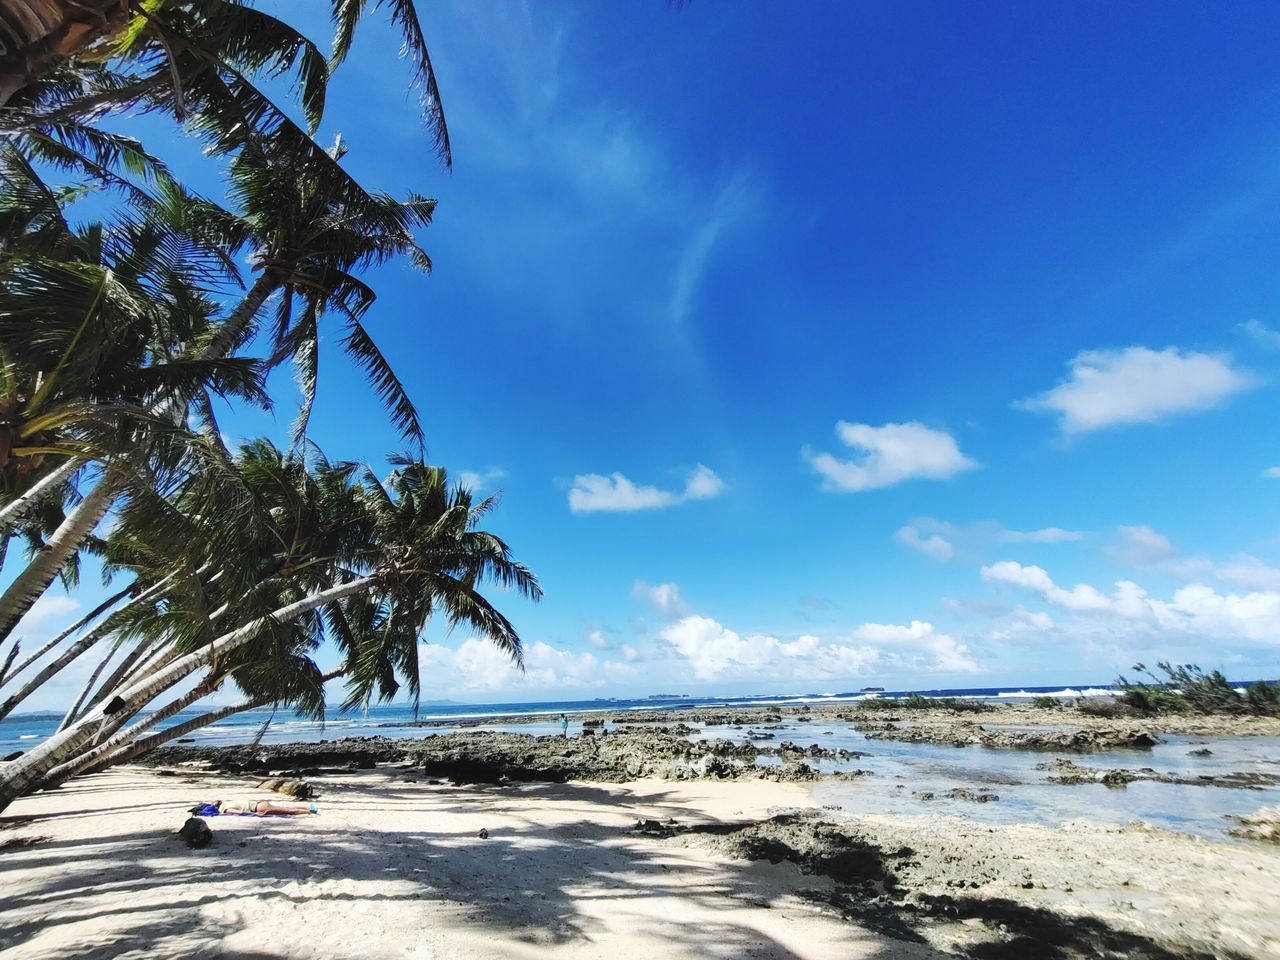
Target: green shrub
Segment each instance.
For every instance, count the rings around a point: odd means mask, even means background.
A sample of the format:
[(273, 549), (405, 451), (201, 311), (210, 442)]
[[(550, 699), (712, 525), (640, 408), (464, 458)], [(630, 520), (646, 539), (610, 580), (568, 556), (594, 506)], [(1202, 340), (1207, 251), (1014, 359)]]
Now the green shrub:
[(1245, 698), (1254, 712), (1262, 714), (1280, 714), (1280, 683), (1274, 682), (1258, 681), (1251, 685), (1246, 692)]
[(1057, 709), (1062, 706), (1061, 701), (1056, 697), (1045, 695), (1040, 695), (1033, 698), (1032, 703), (1033, 706), (1040, 709)]
[(1122, 676), (1117, 679), (1116, 686), (1120, 692), (1119, 701), (1145, 713), (1195, 712), (1209, 714), (1280, 714), (1280, 691), (1272, 684), (1257, 682), (1242, 697), (1219, 670), (1205, 671), (1194, 664), (1176, 665), (1162, 661), (1156, 664), (1163, 678), (1140, 663), (1134, 666), (1140, 678), (1132, 682)]

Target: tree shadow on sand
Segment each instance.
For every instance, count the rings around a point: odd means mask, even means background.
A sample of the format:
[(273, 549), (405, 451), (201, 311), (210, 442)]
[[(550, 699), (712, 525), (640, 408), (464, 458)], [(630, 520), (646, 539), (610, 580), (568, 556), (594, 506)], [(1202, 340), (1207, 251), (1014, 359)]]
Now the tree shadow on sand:
[[(8, 956), (104, 960), (122, 955), (239, 958), (243, 960), (347, 956), (356, 944), (364, 956), (405, 956), (405, 943), (372, 954), (362, 925), (390, 927), (425, 938), (423, 957), (451, 956), (429, 948), (434, 929), (446, 928), (475, 948), (475, 956), (523, 959), (555, 944), (602, 944), (616, 918), (627, 918), (638, 949), (677, 944), (683, 956), (799, 960), (800, 954), (764, 927), (778, 930), (778, 912), (820, 911), (854, 921), (835, 931), (848, 956), (873, 960), (938, 960), (955, 955), (928, 944), (923, 933), (939, 917), (971, 909), (992, 925), (1004, 923), (1009, 934), (965, 949), (973, 960), (1094, 957), (1083, 945), (1102, 944), (1142, 960), (1169, 960), (1175, 956), (1148, 943), (1097, 924), (1062, 919), (996, 900), (888, 908), (871, 903), (873, 889), (892, 876), (892, 857), (872, 848), (818, 869), (780, 849), (763, 849), (752, 859), (709, 862), (676, 844), (620, 824), (619, 815), (679, 817), (691, 833), (713, 834), (740, 827), (697, 817), (672, 794), (648, 792), (642, 797), (580, 783), (474, 789), (432, 788), (431, 799), (458, 810), (482, 812), (506, 824), (481, 840), (471, 829), (401, 830), (379, 814), (422, 809), (424, 787), (406, 790), (381, 772), (356, 786), (320, 784), (342, 799), (331, 807), (345, 819), (210, 821), (216, 838), (209, 850), (188, 851), (173, 833), (186, 815), (181, 803), (134, 809), (129, 831), (110, 819), (84, 821), (94, 833), (83, 840), (45, 839), (0, 855), (0, 950)], [(273, 917), (288, 917), (294, 934), (316, 916), (345, 937), (344, 941), (282, 944)], [(530, 803), (558, 804), (554, 827), (530, 814)], [(262, 930), (262, 941), (239, 951), (224, 938)], [(21, 829), (41, 832), (42, 817)]]

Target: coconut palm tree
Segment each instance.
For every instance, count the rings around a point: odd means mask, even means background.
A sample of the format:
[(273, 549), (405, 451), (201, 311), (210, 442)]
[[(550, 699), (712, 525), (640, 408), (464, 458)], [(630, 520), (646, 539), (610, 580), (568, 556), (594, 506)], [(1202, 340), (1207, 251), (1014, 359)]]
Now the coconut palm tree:
[(371, 8), (384, 8), (401, 36), (412, 67), (412, 84), (422, 90), (424, 116), (444, 165), (451, 164), (451, 151), (438, 83), (413, 0), (330, 0), (329, 11), (336, 33), (329, 63), (303, 34), (283, 22), (237, 0), (177, 0), (164, 4), (122, 0), (25, 0), (0, 7), (0, 104), (10, 123), (23, 123), (23, 111), (35, 105), (46, 111), (55, 93), (63, 116), (125, 108), (139, 103), (169, 110), (181, 120), (208, 92), (212, 81), (236, 85), (260, 116), (267, 112), (268, 99), (256, 91), (249, 97), (252, 76), (292, 73), (313, 131), (318, 124), (330, 69), (343, 61), (350, 51), (356, 28)]
[[(144, 677), (116, 691), (112, 699), (0, 771), (0, 808), (44, 779), (56, 767), (75, 759), (106, 723), (118, 728), (120, 716), (131, 716), (192, 674), (225, 666), (239, 651), (301, 619), (324, 615), (323, 623), (345, 653), (350, 686), (348, 705), (391, 697), (405, 683), (415, 701), (418, 693), (417, 642), (428, 621), (438, 613), (447, 625), (466, 624), (518, 660), (522, 651), (515, 627), (478, 590), (487, 581), (536, 599), (542, 595), (535, 577), (514, 559), (502, 539), (476, 528), (494, 501), (473, 502), (467, 490), (450, 486), (444, 471), (410, 458), (396, 460), (396, 470), (382, 483), (369, 471), (357, 480), (350, 465), (299, 466), (300, 458), (260, 443), (245, 452), (241, 487), (229, 488), (218, 477), (193, 486), (205, 508), (188, 520), (208, 532), (207, 539), (186, 542), (223, 544), (242, 539), (247, 528), (260, 543), (276, 545), (273, 554), (211, 553), (200, 561), (218, 564), (228, 575), (216, 588), (241, 591), (216, 630), (227, 629)], [(203, 637), (213, 616), (198, 622), (181, 614), (172, 625)], [(203, 498), (217, 485), (223, 490), (222, 502), (213, 510)]]

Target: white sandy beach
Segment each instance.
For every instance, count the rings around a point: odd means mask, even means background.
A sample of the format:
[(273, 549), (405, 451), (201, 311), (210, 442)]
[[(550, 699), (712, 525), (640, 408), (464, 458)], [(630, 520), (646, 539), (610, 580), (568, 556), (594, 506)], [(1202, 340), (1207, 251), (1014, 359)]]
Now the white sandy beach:
[(54, 794), (20, 800), (6, 815), (39, 819), (0, 832), (3, 885), (1, 952), (6, 958), (97, 957), (378, 958), (673, 958), (907, 958), (936, 956), (934, 950), (873, 935), (795, 898), (796, 867), (729, 860), (698, 849), (661, 845), (629, 831), (637, 818), (721, 819), (763, 816), (771, 806), (805, 804), (807, 789), (789, 784), (648, 781), (625, 785), (531, 785), (482, 791), (404, 782), (376, 772), (325, 782), (320, 816), (272, 819), (229, 817), (212, 819), (216, 843), (205, 851), (189, 851), (173, 834), (196, 799), (253, 792), (253, 781), (201, 776), (192, 782), (126, 768), (75, 782)]
[(761, 820), (777, 809), (809, 806), (808, 786), (790, 783), (644, 780), (626, 784), (571, 783), (468, 787), (426, 782), (402, 767), (318, 778), (320, 816), (212, 818), (213, 847), (189, 851), (175, 835), (196, 800), (264, 794), (253, 779), (184, 771), (167, 776), (145, 768), (121, 768), (18, 801), (0, 819), (0, 956), (7, 958), (227, 957), (254, 960), (293, 958), (598, 958), (648, 960), (699, 958), (939, 960), (970, 938), (999, 935), (1014, 909), (1027, 924), (1068, 932), (1098, 926), (1196, 956), (1280, 957), (1280, 847), (1219, 842), (1143, 828), (1013, 826), (994, 830), (962, 819), (879, 815), (850, 822), (888, 855), (911, 860), (908, 899), (960, 895), (994, 907), (985, 920), (940, 920), (901, 940), (842, 918), (839, 906), (820, 902), (833, 883), (787, 862), (745, 861), (715, 852), (715, 838), (692, 834), (665, 841), (632, 831), (637, 819), (675, 819), (686, 825)]

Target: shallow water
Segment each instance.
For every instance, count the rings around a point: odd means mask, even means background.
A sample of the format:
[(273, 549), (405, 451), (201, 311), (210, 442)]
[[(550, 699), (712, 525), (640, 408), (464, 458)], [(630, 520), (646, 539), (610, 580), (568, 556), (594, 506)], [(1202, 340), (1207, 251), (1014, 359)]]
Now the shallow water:
[[(831, 805), (851, 814), (957, 815), (990, 825), (1024, 823), (1055, 826), (1076, 819), (1119, 825), (1136, 819), (1172, 830), (1222, 839), (1230, 823), (1223, 818), (1228, 814), (1248, 814), (1263, 806), (1280, 804), (1280, 786), (1252, 790), (1142, 782), (1116, 788), (1099, 784), (1063, 785), (1050, 783), (1036, 765), (1064, 757), (1084, 766), (1104, 768), (1148, 768), (1191, 775), (1239, 772), (1280, 773), (1280, 737), (1205, 738), (1171, 737), (1151, 749), (1077, 753), (911, 743), (888, 740), (868, 740), (849, 723), (784, 723), (768, 729), (775, 739), (751, 741), (761, 747), (776, 746), (782, 742), (863, 751), (871, 755), (847, 761), (806, 761), (824, 771), (863, 769), (874, 775), (851, 781), (832, 781), (816, 783), (811, 793), (815, 805)], [(954, 787), (996, 794), (999, 801), (981, 803), (944, 797)], [(743, 742), (749, 730), (706, 726), (702, 735)], [(1209, 757), (1188, 756), (1189, 751), (1206, 747), (1213, 752)], [(933, 792), (936, 798), (926, 801), (913, 797), (916, 792)]]

